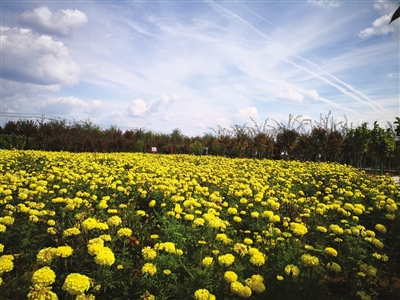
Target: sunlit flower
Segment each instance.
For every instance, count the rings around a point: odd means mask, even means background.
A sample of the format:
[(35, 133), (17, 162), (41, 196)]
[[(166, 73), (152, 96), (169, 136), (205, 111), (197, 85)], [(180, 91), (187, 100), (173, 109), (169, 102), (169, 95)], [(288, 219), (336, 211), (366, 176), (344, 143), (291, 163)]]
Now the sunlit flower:
[(295, 277), (299, 275), (300, 271), (300, 269), (296, 266), (292, 264), (290, 264), (286, 266), (284, 270), (286, 274), (286, 275)]
[(110, 248), (108, 247), (102, 247), (96, 254), (95, 258), (95, 262), (100, 265), (106, 265), (110, 266), (115, 263), (115, 258), (114, 254)]
[(68, 274), (62, 287), (62, 289), (71, 295), (78, 295), (82, 294), (90, 288), (90, 278), (85, 275), (84, 275), (77, 273), (70, 273), (72, 274)]
[(32, 287), (30, 287), (30, 290), (28, 294), (27, 295), (27, 299), (30, 300), (36, 300), (40, 299), (49, 300), (58, 300), (58, 296), (53, 292), (51, 290), (52, 288), (47, 286), (35, 285)]
[(157, 269), (155, 265), (151, 263), (145, 263), (142, 268), (142, 273), (145, 274), (150, 274), (152, 276), (156, 273)]
[(235, 258), (232, 254), (228, 253), (229, 254), (222, 255), (218, 257), (218, 262), (221, 266), (225, 266), (228, 267), (234, 263), (235, 259)]
[(319, 265), (319, 261), (318, 257), (307, 254), (304, 254), (301, 256), (301, 260), (304, 266), (311, 267), (317, 266)]
[(338, 254), (338, 253), (334, 248), (330, 247), (326, 247), (325, 249), (325, 253), (331, 256), (332, 256), (336, 257)]
[(224, 279), (229, 283), (236, 281), (238, 278), (237, 274), (235, 272), (231, 271), (226, 271), (224, 274)]
[(207, 267), (211, 265), (213, 262), (213, 257), (207, 256), (205, 257), (204, 257), (202, 261), (202, 265), (207, 266)]
[(194, 298), (197, 300), (214, 300), (217, 298), (206, 289), (197, 289), (194, 294)]
[(117, 231), (117, 236), (122, 237), (128, 237), (132, 235), (132, 230), (129, 228), (122, 228)]
[(56, 248), (55, 253), (56, 256), (65, 258), (71, 256), (73, 252), (73, 249), (69, 246), (60, 246)]
[(157, 256), (157, 252), (155, 250), (148, 246), (147, 246), (142, 249), (142, 254), (144, 258), (144, 259), (148, 260), (152, 260)]
[(33, 286), (37, 285), (42, 286), (47, 286), (52, 284), (55, 282), (56, 274), (50, 267), (46, 266), (39, 269), (34, 272), (31, 279)]
[(377, 224), (375, 227), (375, 229), (381, 233), (386, 234), (387, 230), (385, 226), (381, 224)]

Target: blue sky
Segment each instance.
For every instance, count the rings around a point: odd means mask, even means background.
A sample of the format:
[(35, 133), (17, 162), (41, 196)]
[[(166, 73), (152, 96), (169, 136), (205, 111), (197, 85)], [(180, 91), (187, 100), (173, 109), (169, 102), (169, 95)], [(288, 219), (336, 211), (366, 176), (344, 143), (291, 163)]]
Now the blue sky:
[(391, 16), (398, 6), (398, 1), (211, 1), (14, 1), (1, 1), (1, 124), (22, 117), (60, 117), (70, 121), (89, 120), (105, 128), (116, 126), (122, 129), (143, 128), (155, 132), (170, 133), (175, 128), (180, 128), (185, 135), (196, 136), (219, 126), (229, 128), (235, 125), (252, 124), (251, 118), (258, 123), (268, 120), (268, 124), (275, 125), (274, 121), (287, 123), (289, 114), (317, 120), (330, 112), (336, 122), (346, 119), (354, 124), (378, 121), (383, 126), (400, 114), (399, 91), (399, 45), (400, 19), (388, 25)]

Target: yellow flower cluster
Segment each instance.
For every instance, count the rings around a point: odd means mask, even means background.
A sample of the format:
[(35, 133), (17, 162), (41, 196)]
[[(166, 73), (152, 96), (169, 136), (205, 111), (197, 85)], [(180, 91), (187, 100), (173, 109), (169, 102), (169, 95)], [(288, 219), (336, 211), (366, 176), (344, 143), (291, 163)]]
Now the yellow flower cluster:
[(197, 289), (194, 294), (194, 298), (197, 300), (216, 300), (216, 299), (215, 295), (211, 294), (207, 289)]
[(14, 267), (13, 261), (14, 257), (11, 255), (3, 255), (1, 256), (0, 257), (0, 276), (4, 273), (12, 271)]
[(222, 266), (228, 267), (232, 265), (234, 263), (235, 259), (234, 255), (233, 255), (229, 253), (227, 254), (218, 256), (218, 263)]
[(56, 274), (50, 267), (46, 266), (37, 270), (33, 273), (31, 281), (32, 281), (33, 286), (37, 285), (42, 286), (47, 286), (52, 284), (55, 282)]
[(157, 271), (157, 269), (155, 265), (151, 263), (145, 263), (142, 268), (142, 273), (145, 274), (150, 274), (152, 277)]
[(58, 300), (58, 295), (51, 291), (52, 288), (47, 286), (35, 285), (34, 287), (30, 287), (30, 290), (28, 294), (27, 295), (27, 299), (30, 300), (36, 300), (40, 299), (49, 300)]
[(68, 274), (66, 278), (62, 287), (62, 289), (71, 295), (79, 295), (89, 290), (90, 286), (90, 279), (88, 276), (77, 273), (70, 273), (72, 274)]
[(309, 267), (314, 267), (319, 265), (319, 261), (318, 257), (307, 254), (303, 254), (301, 257), (301, 260), (304, 266)]

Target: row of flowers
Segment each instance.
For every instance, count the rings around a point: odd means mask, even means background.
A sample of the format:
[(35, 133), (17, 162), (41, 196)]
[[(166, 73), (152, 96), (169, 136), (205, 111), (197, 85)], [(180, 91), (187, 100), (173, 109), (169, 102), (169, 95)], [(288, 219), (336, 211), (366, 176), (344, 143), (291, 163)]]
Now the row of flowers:
[(372, 299), (386, 296), (397, 297), (400, 292), (395, 282), (400, 263), (398, 255), (400, 222), (398, 210), (400, 190), (389, 176), (371, 177), (349, 166), (331, 163), (235, 159), (207, 156), (140, 154), (117, 153), (107, 154), (24, 151), (4, 151), (0, 165), (0, 293), (7, 298), (48, 299), (239, 299), (286, 299), (290, 298), (353, 299)]

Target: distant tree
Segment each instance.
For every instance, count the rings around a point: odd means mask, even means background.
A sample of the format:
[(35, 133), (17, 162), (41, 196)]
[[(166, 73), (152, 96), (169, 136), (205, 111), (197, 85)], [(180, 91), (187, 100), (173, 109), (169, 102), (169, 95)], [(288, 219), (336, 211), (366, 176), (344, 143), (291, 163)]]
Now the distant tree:
[(380, 161), (380, 174), (383, 175), (383, 169), (384, 159), (390, 156), (390, 154), (394, 151), (395, 147), (395, 137), (393, 133), (389, 128), (385, 130), (380, 127), (376, 121), (374, 127), (371, 132), (371, 147), (373, 151), (377, 157)]

